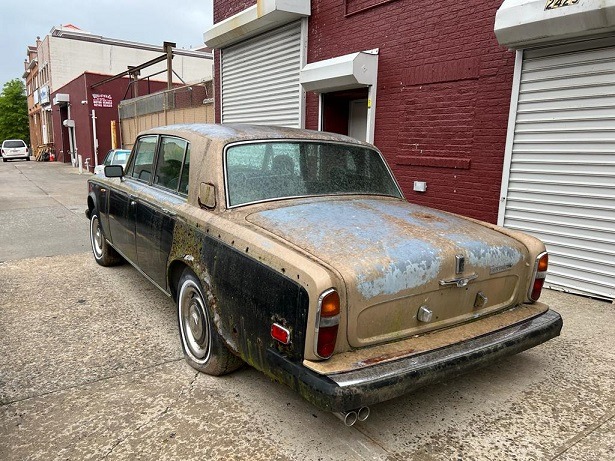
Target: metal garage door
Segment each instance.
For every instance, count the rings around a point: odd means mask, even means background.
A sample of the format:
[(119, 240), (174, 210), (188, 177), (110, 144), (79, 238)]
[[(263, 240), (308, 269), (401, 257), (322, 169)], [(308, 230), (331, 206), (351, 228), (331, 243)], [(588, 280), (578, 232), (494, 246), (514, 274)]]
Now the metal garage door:
[(579, 41), (573, 44), (524, 50), (521, 69), (513, 136), (510, 130), (507, 157), (510, 161), (509, 171), (505, 171), (503, 177), (503, 205), (500, 209), (500, 223), (509, 228), (526, 231), (542, 239), (550, 251), (550, 266), (546, 284), (574, 292), (615, 299), (615, 39)]
[(262, 35), (223, 50), (222, 55), (222, 123), (251, 123), (293, 127), (302, 127), (301, 119), (303, 91), (299, 82), (299, 75), (302, 63), (301, 42), (301, 21)]

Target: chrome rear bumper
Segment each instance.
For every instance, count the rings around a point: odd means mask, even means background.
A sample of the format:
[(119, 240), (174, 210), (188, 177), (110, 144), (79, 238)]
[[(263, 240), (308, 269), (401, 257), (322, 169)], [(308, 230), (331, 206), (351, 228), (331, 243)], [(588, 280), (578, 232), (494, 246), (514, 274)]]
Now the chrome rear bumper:
[(332, 411), (344, 411), (374, 404), (400, 396), (432, 383), (448, 379), (469, 371), (489, 364), (503, 357), (518, 353), (538, 345), (559, 335), (563, 324), (561, 316), (553, 310), (548, 310), (541, 315), (488, 334), (417, 355), (356, 370), (328, 375), (320, 375), (299, 364), (290, 362), (276, 352), (269, 350), (269, 358), (293, 377), (286, 375), (282, 380), (294, 388), (310, 402), (322, 409)]

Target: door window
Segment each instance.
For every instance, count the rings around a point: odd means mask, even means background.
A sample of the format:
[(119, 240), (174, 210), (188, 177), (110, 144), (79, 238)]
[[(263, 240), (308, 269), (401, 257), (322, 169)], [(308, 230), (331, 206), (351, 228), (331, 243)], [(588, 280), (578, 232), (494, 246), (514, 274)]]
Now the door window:
[(147, 182), (149, 182), (152, 175), (153, 169), (154, 157), (156, 149), (157, 140), (157, 136), (146, 136), (139, 138), (136, 146), (134, 160), (129, 170), (129, 175), (137, 179)]
[(180, 182), (179, 191), (182, 194), (188, 194), (189, 180), (190, 153), (190, 145), (188, 145), (185, 157), (184, 163), (181, 174), (181, 178)]
[(162, 137), (156, 171), (154, 179), (154, 184), (174, 191), (178, 190), (182, 173), (182, 168), (187, 146), (187, 142), (182, 139), (171, 137)]

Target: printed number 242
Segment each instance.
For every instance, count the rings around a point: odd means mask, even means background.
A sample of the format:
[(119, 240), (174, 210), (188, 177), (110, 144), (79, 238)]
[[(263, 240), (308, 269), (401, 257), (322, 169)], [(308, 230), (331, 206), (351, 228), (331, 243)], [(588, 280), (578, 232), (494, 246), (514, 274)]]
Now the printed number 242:
[(545, 10), (552, 9), (560, 7), (567, 6), (578, 3), (580, 1), (578, 0), (547, 0), (545, 8)]

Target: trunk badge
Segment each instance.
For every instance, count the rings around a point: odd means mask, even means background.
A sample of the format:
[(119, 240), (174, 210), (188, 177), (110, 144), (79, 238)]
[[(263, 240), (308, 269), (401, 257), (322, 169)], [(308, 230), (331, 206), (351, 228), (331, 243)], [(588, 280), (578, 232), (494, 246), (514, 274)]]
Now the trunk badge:
[(458, 275), (463, 273), (465, 268), (465, 256), (463, 255), (456, 255), (455, 258), (456, 267), (455, 272)]

